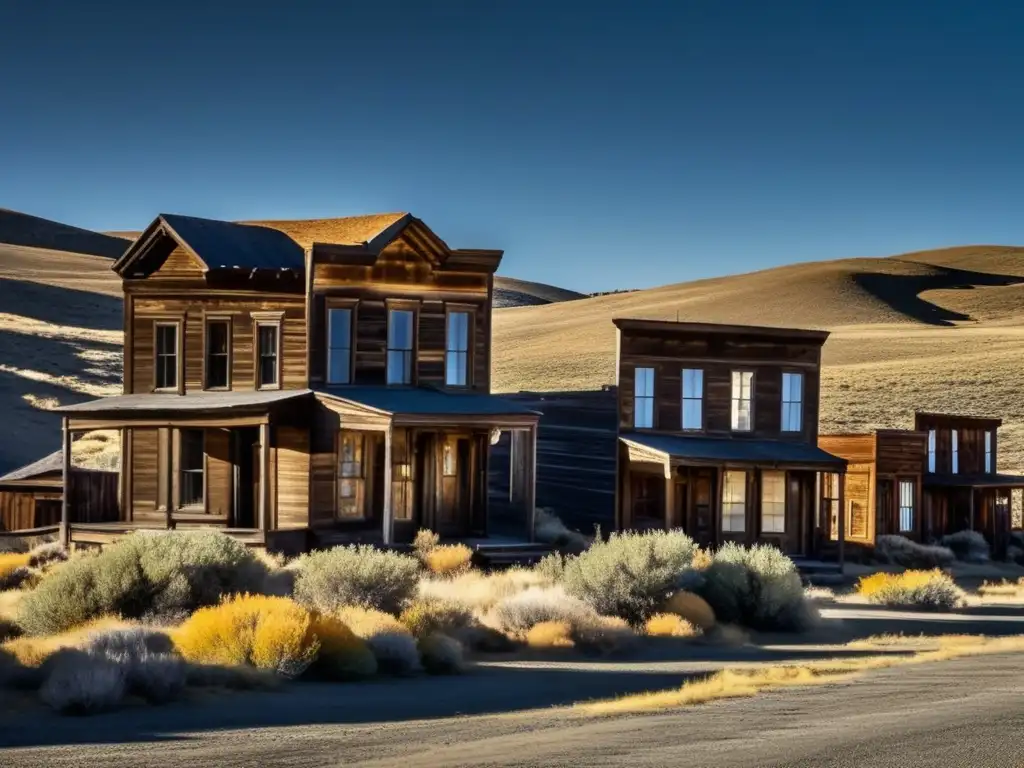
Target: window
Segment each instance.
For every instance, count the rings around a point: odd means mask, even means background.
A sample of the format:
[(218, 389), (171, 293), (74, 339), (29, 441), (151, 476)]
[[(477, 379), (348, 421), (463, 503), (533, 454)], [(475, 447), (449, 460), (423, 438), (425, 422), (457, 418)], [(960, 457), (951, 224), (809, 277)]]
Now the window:
[(257, 343), (258, 351), (257, 374), (257, 388), (272, 388), (279, 387), (279, 333), (280, 329), (279, 324), (257, 323)]
[(735, 431), (750, 431), (752, 427), (752, 387), (753, 373), (748, 371), (732, 371), (731, 429)]
[(698, 431), (703, 429), (703, 369), (682, 369), (682, 414), (681, 429), (686, 430), (693, 430)]
[(468, 386), (469, 329), (470, 315), (467, 311), (450, 312), (447, 316), (446, 365), (445, 383), (449, 386)]
[(349, 384), (352, 380), (351, 372), (352, 358), (352, 322), (353, 310), (349, 308), (328, 308), (328, 363), (327, 380), (329, 384)]
[(204, 431), (199, 429), (184, 429), (179, 431), (179, 507), (191, 507), (202, 506), (204, 501)]
[(994, 472), (993, 450), (993, 433), (987, 430), (984, 434), (984, 473), (990, 473)]
[(355, 432), (341, 432), (339, 439), (339, 491), (338, 512), (340, 517), (349, 518), (358, 518), (363, 516), (364, 481), (363, 465), (364, 443), (363, 435)]
[(935, 428), (928, 431), (927, 457), (927, 471), (930, 473), (936, 473), (936, 441), (937, 437)]
[(455, 438), (446, 438), (443, 447), (443, 460), (442, 462), (443, 476), (448, 477), (452, 477), (457, 475), (457, 446)]
[(413, 516), (413, 499), (412, 466), (408, 462), (392, 463), (392, 508), (394, 520), (411, 520)]
[(839, 493), (841, 478), (838, 473), (822, 473), (822, 513), (825, 517), (819, 521), (819, 526), (827, 526), (826, 530), (829, 537), (834, 540), (838, 540), (839, 515), (840, 511), (839, 502)]
[(414, 312), (410, 310), (402, 310), (390, 309), (388, 315), (387, 342), (386, 381), (390, 385), (398, 385), (411, 384), (413, 379), (412, 371), (413, 365), (413, 338)]
[(653, 428), (654, 424), (654, 368), (635, 368), (634, 395), (634, 427), (639, 428)]
[(226, 320), (211, 320), (206, 323), (206, 353), (205, 368), (206, 380), (205, 385), (207, 389), (229, 388), (230, 384), (229, 376), (230, 366), (230, 322)]
[(724, 474), (722, 513), (722, 532), (745, 532), (746, 500), (746, 471), (728, 470)]
[(786, 488), (786, 476), (784, 471), (763, 471), (761, 475), (761, 531), (765, 533), (785, 533), (786, 504), (785, 494)]
[(155, 327), (155, 348), (156, 352), (155, 369), (155, 389), (178, 389), (178, 337), (179, 327), (177, 323), (157, 323)]
[(959, 472), (959, 461), (958, 438), (958, 431), (954, 429), (951, 434), (951, 445), (952, 449), (951, 466), (951, 470), (954, 474)]
[(899, 528), (900, 532), (912, 532), (914, 529), (914, 502), (915, 490), (913, 481), (901, 480), (899, 483)]
[(803, 373), (797, 373), (783, 372), (782, 377), (782, 399), (781, 428), (783, 432), (800, 432), (802, 428), (802, 411)]

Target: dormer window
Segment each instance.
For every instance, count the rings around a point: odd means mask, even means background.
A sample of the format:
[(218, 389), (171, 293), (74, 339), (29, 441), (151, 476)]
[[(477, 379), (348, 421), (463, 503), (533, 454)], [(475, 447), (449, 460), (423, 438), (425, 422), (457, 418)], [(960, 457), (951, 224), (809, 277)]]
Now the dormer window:
[(413, 310), (397, 309), (390, 309), (388, 313), (387, 332), (386, 381), (388, 385), (407, 385), (413, 383), (413, 358), (414, 322), (415, 316)]

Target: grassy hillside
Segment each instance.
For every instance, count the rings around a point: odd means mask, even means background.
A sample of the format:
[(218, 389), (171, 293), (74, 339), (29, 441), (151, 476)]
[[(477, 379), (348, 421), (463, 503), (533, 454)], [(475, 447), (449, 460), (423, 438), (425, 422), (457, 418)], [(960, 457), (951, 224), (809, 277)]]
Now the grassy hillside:
[(114, 258), (121, 256), (129, 242), (123, 238), (80, 228), (0, 207), (0, 243), (103, 256)]

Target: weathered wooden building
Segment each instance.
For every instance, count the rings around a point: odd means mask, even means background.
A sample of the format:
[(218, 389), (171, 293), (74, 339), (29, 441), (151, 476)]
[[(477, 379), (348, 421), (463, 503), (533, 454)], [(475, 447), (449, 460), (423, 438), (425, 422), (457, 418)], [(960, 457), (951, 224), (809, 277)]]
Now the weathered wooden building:
[[(1014, 492), (1024, 488), (1024, 476), (999, 473), (997, 468), (999, 419), (920, 412), (915, 414), (915, 430), (889, 429), (870, 433), (820, 436), (819, 446), (849, 461), (844, 487), (847, 539), (853, 543), (872, 547), (878, 535), (896, 534), (927, 543), (964, 529), (983, 533), (997, 556), (1004, 554), (1012, 530), (1020, 528), (1020, 515), (1013, 515)], [(823, 493), (824, 502), (837, 513), (833, 481), (828, 482)]]
[(417, 218), (405, 213), (329, 220), (330, 242), (297, 242), (278, 228), (161, 214), (114, 264), (125, 293), (124, 394), (64, 408), (66, 447), (76, 432), (115, 428), (122, 433), (121, 520), (104, 526), (80, 522), (65, 510), (72, 541), (100, 541), (136, 527), (217, 526), (249, 541), (292, 549), (342, 541), (409, 542), (419, 527), (430, 527), (445, 536), (464, 538), (487, 534), (489, 448), (503, 432), (512, 432), (520, 449), (516, 482), (523, 538), (532, 532), (533, 460), (538, 416), (525, 407), (490, 395), (491, 296), (501, 251), (452, 249)]

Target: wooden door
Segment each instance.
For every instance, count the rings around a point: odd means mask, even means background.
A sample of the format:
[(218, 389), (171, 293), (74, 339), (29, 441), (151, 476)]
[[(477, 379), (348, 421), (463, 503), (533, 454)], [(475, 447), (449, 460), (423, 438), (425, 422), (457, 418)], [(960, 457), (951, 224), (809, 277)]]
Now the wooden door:
[[(877, 482), (876, 497), (876, 535), (887, 535), (896, 533), (898, 528), (893, 500), (895, 487), (892, 480), (879, 478)], [(856, 500), (849, 500), (848, 504), (850, 508), (850, 515), (847, 526), (847, 537), (860, 538), (866, 538), (866, 529), (861, 535), (860, 514), (861, 510)]]
[(685, 528), (687, 533), (698, 544), (704, 548), (715, 544), (714, 508), (715, 491), (712, 470), (699, 470), (690, 477), (686, 516), (680, 519), (685, 520)]

